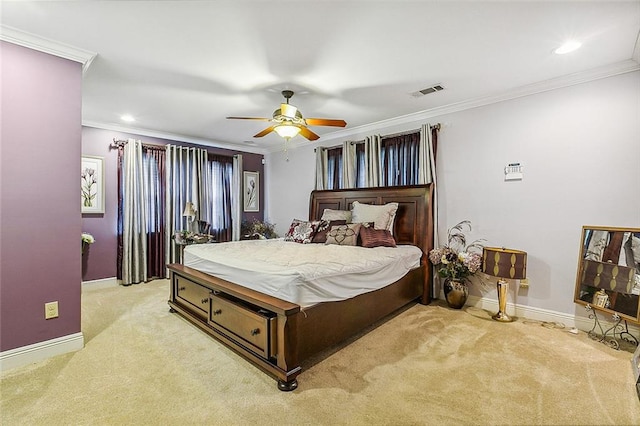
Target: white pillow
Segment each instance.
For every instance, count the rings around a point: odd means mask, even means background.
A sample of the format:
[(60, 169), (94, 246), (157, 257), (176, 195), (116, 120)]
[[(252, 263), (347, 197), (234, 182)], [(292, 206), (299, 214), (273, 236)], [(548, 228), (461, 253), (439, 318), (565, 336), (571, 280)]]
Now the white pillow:
[(394, 221), (398, 207), (398, 202), (389, 203), (382, 205), (377, 205), (363, 204), (355, 200), (352, 204), (352, 222), (355, 223), (374, 222), (374, 229), (384, 229), (389, 230), (393, 235), (393, 229)]
[(352, 219), (352, 212), (348, 210), (344, 210), (324, 209), (323, 214), (321, 220), (327, 221), (340, 220), (344, 220), (348, 223), (352, 222), (351, 217)]

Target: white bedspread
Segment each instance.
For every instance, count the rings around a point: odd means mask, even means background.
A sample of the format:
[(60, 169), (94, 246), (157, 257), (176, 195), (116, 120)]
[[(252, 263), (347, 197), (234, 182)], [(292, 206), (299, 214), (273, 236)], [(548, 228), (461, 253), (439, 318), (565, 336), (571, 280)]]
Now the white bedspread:
[(419, 267), (422, 251), (416, 246), (400, 245), (395, 248), (382, 247), (370, 248), (317, 244), (302, 244), (280, 240), (252, 240), (213, 244), (202, 244), (186, 246), (184, 252), (184, 265), (269, 295), (307, 307), (320, 302), (344, 300), (385, 286), (398, 280), (410, 270)]

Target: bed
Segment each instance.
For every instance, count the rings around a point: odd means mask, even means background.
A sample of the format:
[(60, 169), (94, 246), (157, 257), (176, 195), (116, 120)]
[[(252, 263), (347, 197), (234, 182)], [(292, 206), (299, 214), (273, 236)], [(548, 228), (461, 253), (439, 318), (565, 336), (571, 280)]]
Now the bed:
[[(290, 391), (297, 387), (297, 378), (306, 362), (319, 356), (399, 310), (417, 302), (428, 304), (431, 298), (430, 292), (431, 270), (427, 255), (433, 241), (432, 210), (431, 206), (432, 194), (430, 185), (419, 186), (355, 189), (327, 191), (312, 191), (310, 199), (309, 220), (319, 220), (325, 209), (349, 210), (355, 201), (365, 204), (382, 205), (397, 201), (398, 207), (393, 228), (393, 234), (398, 246), (411, 245), (421, 249), (418, 265), (402, 277), (375, 290), (341, 300), (316, 303), (297, 303), (259, 291), (258, 285), (242, 285), (229, 279), (231, 275), (221, 273), (217, 276), (180, 264), (168, 265), (171, 280), (169, 305), (172, 312), (176, 312), (277, 380), (279, 390)], [(255, 282), (264, 281), (263, 271), (255, 271)], [(305, 246), (287, 243), (296, 247)]]

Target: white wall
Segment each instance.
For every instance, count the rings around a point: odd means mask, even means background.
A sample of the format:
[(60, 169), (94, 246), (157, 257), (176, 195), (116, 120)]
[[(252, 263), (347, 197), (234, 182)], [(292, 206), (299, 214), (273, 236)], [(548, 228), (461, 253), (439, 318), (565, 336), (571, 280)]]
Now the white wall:
[[(518, 291), (516, 304), (581, 316), (584, 309), (572, 303), (582, 225), (640, 226), (640, 72), (629, 73), (405, 124), (400, 127), (381, 127), (374, 132), (382, 135), (417, 128), (424, 122), (444, 124), (439, 136), (438, 157), (439, 234), (441, 241), (445, 239), (448, 228), (465, 219), (471, 220), (474, 228), (469, 238), (485, 238), (488, 245), (504, 246), (528, 252), (528, 276), (531, 288)], [(289, 162), (281, 151), (267, 155), (268, 218), (277, 224), (278, 232), (284, 233), (292, 218), (307, 218), (309, 195), (315, 184), (314, 145), (289, 150)], [(524, 180), (504, 182), (503, 167), (510, 162), (521, 162), (524, 167)], [(321, 145), (332, 146), (343, 141), (321, 138)], [(485, 298), (496, 299), (495, 289), (483, 290)], [(473, 287), (472, 294), (481, 295), (480, 287)], [(353, 135), (350, 140), (362, 139), (362, 135)]]

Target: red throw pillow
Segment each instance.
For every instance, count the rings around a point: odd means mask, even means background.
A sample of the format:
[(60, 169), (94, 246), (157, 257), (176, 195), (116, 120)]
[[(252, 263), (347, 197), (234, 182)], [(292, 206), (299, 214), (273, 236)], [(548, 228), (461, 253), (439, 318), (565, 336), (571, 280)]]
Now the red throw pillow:
[(360, 232), (360, 237), (362, 241), (362, 246), (367, 248), (380, 247), (396, 247), (396, 243), (394, 238), (389, 230), (383, 229), (375, 229), (372, 227), (361, 227)]

